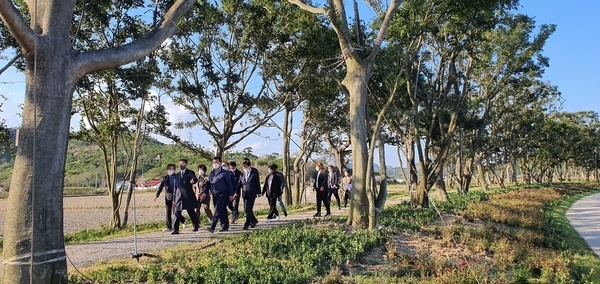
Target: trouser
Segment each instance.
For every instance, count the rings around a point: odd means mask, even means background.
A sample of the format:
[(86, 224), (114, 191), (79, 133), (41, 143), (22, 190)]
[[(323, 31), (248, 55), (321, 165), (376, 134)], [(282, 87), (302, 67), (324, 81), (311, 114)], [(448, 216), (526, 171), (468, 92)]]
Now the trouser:
[(232, 211), (232, 217), (233, 219), (237, 219), (239, 216), (239, 206), (240, 196), (237, 196), (235, 199), (228, 204), (228, 208)]
[(268, 216), (267, 214), (267, 219), (271, 219), (275, 218), (276, 215), (279, 215), (279, 213), (277, 209), (277, 197), (269, 197), (268, 199), (270, 210)]
[[(194, 208), (186, 208), (187, 213), (190, 218), (194, 228), (195, 229), (199, 228), (199, 221), (194, 210)], [(176, 217), (174, 226), (173, 230), (178, 232), (179, 228), (179, 223), (183, 223), (185, 222), (185, 218), (183, 217), (182, 212), (181, 210), (176, 210), (175, 213), (175, 217)]]
[(345, 190), (344, 195), (344, 207), (348, 206), (347, 205), (347, 203), (350, 198), (350, 192), (349, 190)]
[(165, 199), (166, 211), (166, 217), (165, 222), (166, 228), (171, 229), (172, 229), (173, 222), (172, 224), (173, 205), (173, 200), (169, 200)]
[(327, 191), (325, 190), (323, 191), (317, 190), (316, 199), (317, 197), (317, 214), (321, 214), (321, 209), (322, 203), (324, 203), (326, 211), (326, 214), (330, 214), (330, 204)]
[(255, 201), (255, 197), (250, 199), (244, 199), (244, 209), (246, 216), (246, 220), (244, 224), (244, 228), (249, 226), (253, 223), (258, 223), (258, 221), (255, 215), (254, 214), (253, 209)]
[(211, 222), (213, 218), (213, 214), (211, 210), (210, 209), (210, 195), (208, 194), (204, 197), (206, 198), (202, 201), (199, 200), (199, 206), (196, 210), (196, 214), (199, 221), (200, 221), (201, 211), (205, 211), (204, 212), (206, 215), (209, 222)]
[(277, 201), (279, 205), (281, 208), (281, 209), (285, 216), (287, 216), (287, 212), (284, 202), (283, 203), (282, 198), (281, 196), (277, 198)]
[(215, 205), (215, 209), (210, 228), (214, 230), (219, 220), (222, 228), (229, 228), (229, 222), (227, 214), (227, 204), (229, 203), (229, 199), (226, 194), (218, 193), (213, 193), (213, 201)]
[(335, 198), (336, 198), (338, 206), (338, 208), (341, 208), (340, 198), (338, 193), (338, 189), (336, 188), (334, 188), (329, 190), (328, 197), (329, 202), (331, 203), (331, 198), (333, 194)]

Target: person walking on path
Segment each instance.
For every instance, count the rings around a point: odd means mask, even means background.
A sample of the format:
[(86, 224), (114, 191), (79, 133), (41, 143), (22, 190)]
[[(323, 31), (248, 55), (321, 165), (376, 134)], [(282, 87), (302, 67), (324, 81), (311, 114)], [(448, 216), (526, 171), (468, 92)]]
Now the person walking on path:
[(203, 211), (207, 217), (208, 221), (211, 222), (213, 217), (213, 214), (210, 208), (211, 198), (210, 194), (206, 195), (204, 199), (202, 199), (203, 188), (208, 179), (207, 172), (207, 167), (203, 164), (198, 166), (198, 182), (194, 186), (194, 192), (198, 201), (198, 207), (196, 210), (196, 214), (199, 221), (200, 221), (201, 211)]
[(172, 230), (173, 200), (173, 195), (177, 179), (175, 175), (175, 164), (167, 164), (167, 174), (163, 178), (159, 186), (154, 199), (154, 203), (158, 199), (164, 187), (165, 190), (165, 224), (166, 228), (162, 231), (168, 231)]
[(249, 160), (245, 160), (242, 164), (243, 168), (243, 172), (240, 178), (242, 199), (244, 203), (244, 209), (246, 216), (246, 220), (243, 227), (243, 230), (247, 230), (249, 228), (254, 228), (258, 222), (258, 221), (253, 211), (255, 200), (257, 196), (260, 192), (260, 185), (259, 174), (257, 168), (251, 167), (251, 163)]
[(336, 198), (338, 206), (338, 209), (341, 210), (341, 206), (340, 199), (338, 192), (339, 188), (339, 178), (338, 174), (334, 170), (333, 166), (329, 165), (331, 166), (328, 166), (328, 184), (329, 188), (328, 199), (331, 205), (331, 199), (332, 195)]
[(220, 232), (224, 232), (229, 230), (229, 221), (227, 215), (227, 204), (233, 200), (234, 196), (233, 176), (229, 170), (224, 168), (221, 164), (221, 157), (214, 157), (212, 161), (213, 165), (213, 169), (208, 176), (208, 180), (204, 185), (202, 198), (204, 198), (211, 192), (213, 197), (215, 206), (213, 218), (210, 225), (207, 229), (210, 233), (214, 233), (217, 224), (220, 220), (221, 226)]
[(187, 160), (182, 158), (179, 162), (180, 172), (176, 174), (177, 180), (174, 196), (175, 221), (172, 234), (179, 234), (179, 223), (184, 223), (185, 219), (182, 214), (182, 212), (185, 208), (193, 224), (193, 231), (198, 231), (199, 227), (199, 222), (195, 210), (199, 206), (193, 190), (193, 184), (197, 183), (198, 180), (194, 172), (194, 171), (187, 169)]
[(321, 207), (323, 203), (325, 205), (326, 213), (325, 217), (329, 216), (331, 215), (330, 208), (330, 203), (328, 197), (328, 187), (327, 183), (328, 179), (327, 174), (323, 170), (323, 164), (319, 161), (316, 166), (316, 174), (315, 181), (313, 185), (313, 190), (316, 191), (317, 207), (317, 213), (312, 217), (321, 217)]
[(242, 173), (241, 171), (237, 169), (237, 165), (235, 161), (230, 161), (229, 164), (229, 169), (232, 173), (234, 177), (234, 184), (235, 190), (234, 199), (228, 204), (228, 208), (232, 211), (232, 224), (236, 222), (239, 217), (239, 203), (241, 194), (241, 190), (240, 177)]
[(282, 186), (281, 184), (281, 180), (276, 170), (277, 166), (274, 164), (269, 167), (269, 171), (264, 183), (262, 193), (267, 197), (270, 209), (269, 213), (267, 216), (267, 223), (273, 219), (279, 220), (279, 213), (277, 209), (277, 200), (282, 194), (281, 190)]
[[(274, 164), (273, 166), (275, 167), (274, 169), (277, 173), (281, 181), (281, 190), (282, 194), (287, 191), (284, 190), (287, 188), (286, 180), (284, 174), (281, 172), (277, 171), (277, 165)], [(283, 212), (285, 217), (287, 217), (287, 210), (284, 203), (282, 199), (282, 195), (280, 196), (279, 196), (277, 200), (278, 204)]]
[(344, 171), (344, 176), (342, 179), (342, 188), (339, 190), (343, 192), (344, 208), (348, 207), (347, 206), (348, 200), (350, 199), (352, 184), (352, 178), (347, 168)]

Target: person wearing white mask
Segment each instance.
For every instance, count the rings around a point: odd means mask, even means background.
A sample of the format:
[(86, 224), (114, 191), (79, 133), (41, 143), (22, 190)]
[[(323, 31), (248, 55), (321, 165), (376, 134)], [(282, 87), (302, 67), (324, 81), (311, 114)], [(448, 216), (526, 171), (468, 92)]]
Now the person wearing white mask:
[(168, 164), (166, 169), (167, 174), (163, 177), (162, 181), (159, 186), (155, 196), (154, 201), (155, 203), (164, 187), (165, 191), (165, 205), (166, 209), (165, 222), (166, 228), (162, 231), (171, 231), (173, 223), (172, 224), (173, 204), (173, 195), (176, 183), (175, 168), (175, 164)]
[(321, 217), (321, 208), (323, 202), (326, 210), (326, 215), (323, 217), (331, 216), (330, 207), (330, 203), (328, 197), (328, 177), (327, 173), (323, 171), (323, 164), (319, 161), (316, 166), (316, 174), (315, 181), (313, 185), (313, 190), (316, 191), (317, 205), (317, 213), (312, 217)]
[(278, 198), (282, 195), (282, 182), (276, 170), (277, 166), (273, 163), (268, 169), (268, 173), (263, 187), (262, 194), (267, 197), (270, 209), (267, 218), (267, 223), (273, 219), (280, 220), (279, 213), (277, 209), (277, 202)]
[(209, 227), (207, 228), (209, 232), (214, 233), (217, 224), (220, 220), (221, 226), (220, 232), (224, 232), (229, 230), (229, 221), (227, 215), (227, 204), (234, 199), (234, 191), (233, 176), (229, 170), (230, 169), (225, 170), (221, 163), (222, 162), (221, 157), (214, 157), (212, 161), (213, 165), (213, 169), (210, 173), (206, 182), (203, 187), (203, 193), (201, 198), (205, 198), (211, 191), (214, 201), (215, 209), (212, 221)]
[(208, 180), (208, 176), (206, 175), (207, 171), (207, 167), (203, 164), (198, 166), (198, 182), (194, 186), (194, 191), (198, 200), (199, 204), (199, 208), (196, 209), (196, 213), (199, 221), (200, 219), (201, 211), (204, 211), (207, 217), (209, 222), (212, 222), (213, 214), (210, 208), (211, 197), (210, 193), (206, 195), (204, 199), (202, 199), (202, 189), (204, 185)]

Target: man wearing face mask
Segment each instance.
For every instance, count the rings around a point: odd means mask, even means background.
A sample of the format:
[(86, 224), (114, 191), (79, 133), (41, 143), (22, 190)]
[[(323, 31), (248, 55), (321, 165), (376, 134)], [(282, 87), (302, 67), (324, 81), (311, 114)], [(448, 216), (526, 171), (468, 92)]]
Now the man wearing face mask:
[(203, 198), (211, 191), (214, 201), (215, 209), (212, 221), (207, 230), (213, 234), (219, 220), (221, 224), (221, 228), (218, 232), (224, 232), (229, 230), (229, 223), (227, 215), (227, 204), (234, 199), (234, 191), (233, 176), (227, 167), (226, 170), (221, 164), (221, 157), (214, 157), (212, 161), (213, 165), (213, 169), (208, 176), (208, 180), (205, 184), (203, 190)]
[(263, 188), (262, 193), (267, 197), (270, 209), (269, 213), (267, 217), (267, 223), (273, 219), (280, 219), (278, 210), (276, 206), (278, 198), (282, 195), (281, 187), (282, 187), (280, 178), (276, 170), (277, 166), (274, 164), (268, 167), (268, 174), (265, 180)]
[(164, 176), (159, 186), (154, 199), (155, 203), (158, 197), (159, 197), (162, 190), (165, 189), (165, 198), (166, 214), (166, 218), (165, 222), (166, 228), (162, 231), (168, 231), (172, 230), (172, 224), (173, 204), (173, 194), (177, 180), (177, 178), (175, 175), (175, 164), (167, 164), (167, 175)]
[(253, 211), (255, 200), (258, 194), (260, 194), (260, 185), (259, 174), (257, 169), (251, 166), (251, 162), (248, 160), (244, 160), (242, 165), (244, 169), (240, 178), (241, 190), (242, 198), (244, 202), (244, 210), (246, 214), (246, 220), (244, 224), (243, 230), (248, 230), (248, 228), (254, 228), (258, 222), (258, 221)]
[(241, 188), (240, 177), (242, 173), (241, 171), (237, 169), (237, 165), (235, 161), (230, 161), (229, 164), (229, 169), (232, 173), (234, 177), (234, 185), (235, 189), (234, 200), (228, 204), (228, 208), (232, 211), (232, 222), (230, 223), (235, 223), (239, 216), (239, 202), (241, 194)]
[(328, 178), (327, 173), (323, 171), (323, 164), (319, 161), (316, 166), (316, 174), (315, 181), (313, 185), (313, 190), (316, 191), (317, 205), (317, 212), (313, 217), (321, 217), (321, 208), (323, 202), (326, 209), (326, 213), (325, 217), (330, 216), (330, 203), (328, 197), (328, 183), (327, 185)]
[(197, 183), (197, 179), (194, 171), (187, 169), (187, 160), (182, 158), (179, 162), (180, 172), (176, 174), (178, 180), (174, 196), (175, 216), (176, 218), (172, 234), (179, 234), (179, 223), (184, 223), (186, 219), (182, 216), (182, 212), (185, 208), (193, 224), (193, 231), (198, 231), (199, 227), (199, 221), (194, 209), (198, 207), (198, 203), (193, 190), (193, 184)]

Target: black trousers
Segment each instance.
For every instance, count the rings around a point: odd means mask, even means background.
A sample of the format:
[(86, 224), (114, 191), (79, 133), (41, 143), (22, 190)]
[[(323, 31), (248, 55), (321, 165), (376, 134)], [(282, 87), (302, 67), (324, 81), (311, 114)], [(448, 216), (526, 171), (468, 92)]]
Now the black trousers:
[(330, 203), (327, 190), (321, 191), (318, 188), (317, 190), (317, 195), (316, 193), (317, 203), (317, 214), (321, 214), (321, 209), (322, 203), (324, 203), (326, 211), (326, 214), (330, 214)]
[(227, 211), (227, 206), (229, 202), (229, 197), (227, 194), (217, 193), (213, 193), (213, 199), (215, 207), (213, 218), (211, 223), (210, 228), (214, 230), (219, 220), (222, 228), (229, 228), (229, 223)]
[[(195, 229), (199, 228), (199, 221), (196, 213), (193, 208), (186, 208), (187, 213), (190, 218), (194, 228)], [(173, 229), (175, 231), (179, 231), (179, 223), (184, 223), (185, 219), (182, 214), (182, 211), (176, 210), (175, 213), (176, 220)]]
[(233, 201), (228, 204), (228, 208), (232, 211), (232, 216), (235, 220), (236, 219), (239, 217), (239, 206), (240, 196), (237, 196)]
[(338, 206), (338, 208), (341, 208), (340, 198), (338, 193), (338, 189), (336, 188), (329, 190), (328, 199), (331, 204), (331, 198), (333, 194), (335, 198), (336, 198)]
[(169, 200), (165, 199), (166, 211), (166, 217), (165, 222), (166, 228), (170, 229), (174, 228), (171, 226), (173, 225), (172, 221), (173, 209), (173, 200)]
[(268, 216), (267, 214), (267, 219), (271, 219), (275, 218), (276, 215), (279, 215), (279, 213), (277, 209), (277, 202), (278, 198), (276, 197), (268, 197), (269, 206), (270, 210)]
[(350, 198), (350, 194), (351, 194), (349, 190), (345, 190), (344, 197), (343, 196), (344, 202), (344, 207), (346, 207), (348, 202)]
[(250, 199), (244, 199), (244, 209), (246, 216), (246, 220), (244, 224), (244, 228), (249, 226), (253, 223), (257, 223), (258, 221), (255, 215), (254, 214), (253, 209), (255, 201), (255, 197)]

